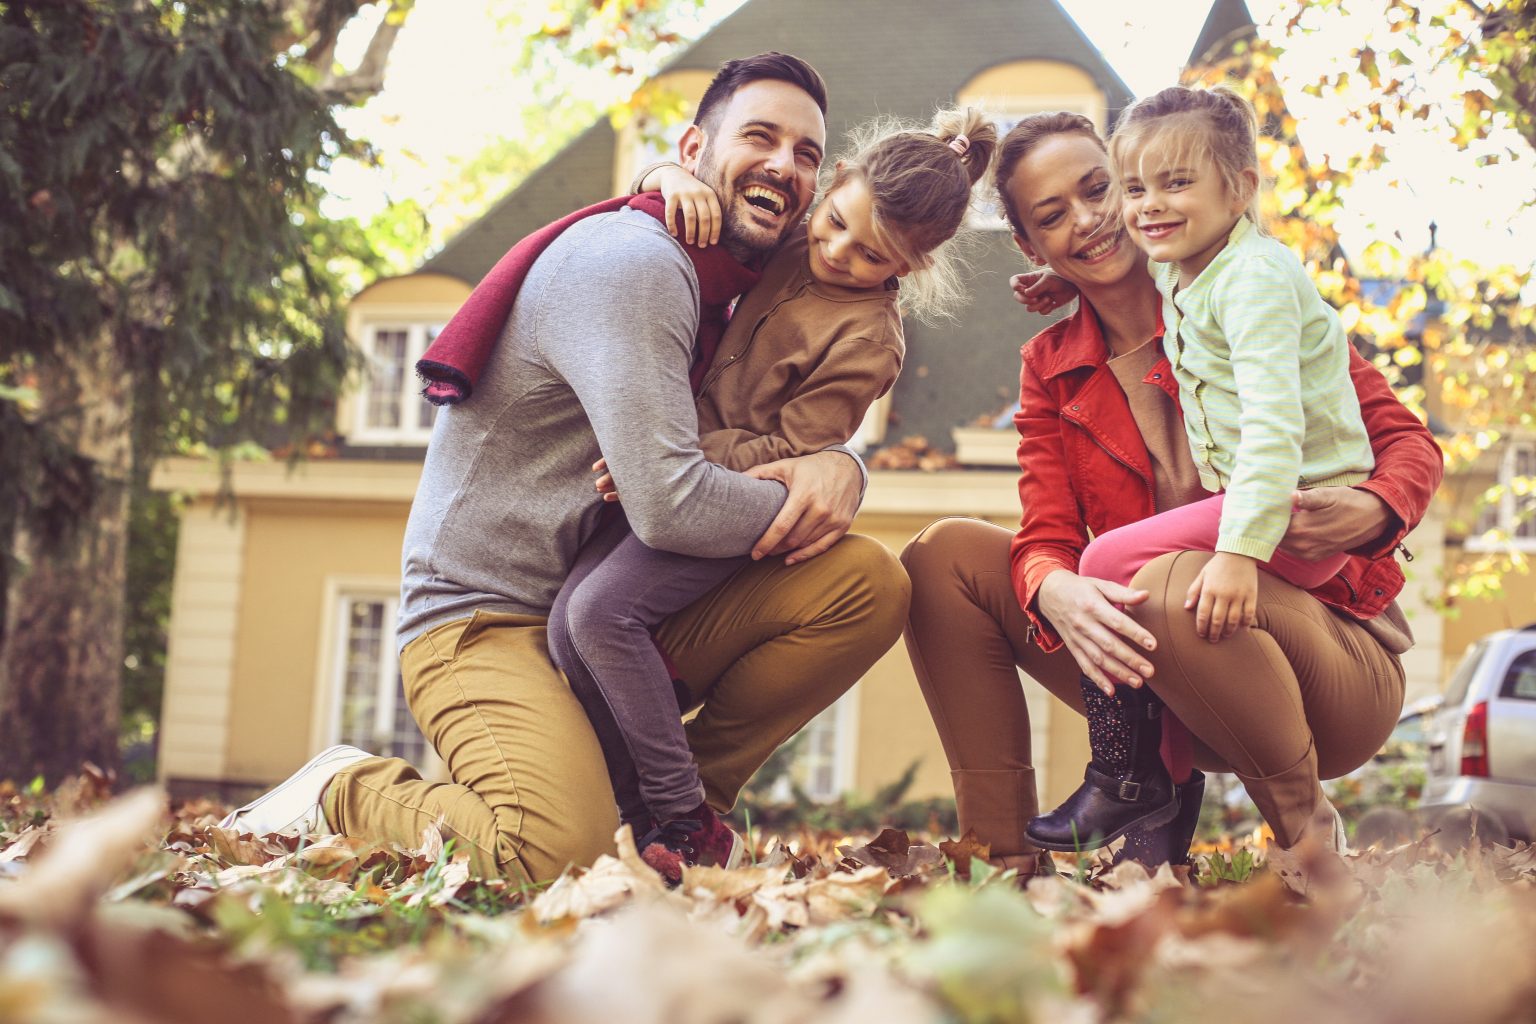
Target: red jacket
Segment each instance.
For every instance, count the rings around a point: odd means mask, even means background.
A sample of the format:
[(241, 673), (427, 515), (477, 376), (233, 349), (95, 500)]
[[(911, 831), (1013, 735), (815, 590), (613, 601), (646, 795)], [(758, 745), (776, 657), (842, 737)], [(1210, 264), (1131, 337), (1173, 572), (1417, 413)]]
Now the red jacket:
[[(1083, 309), (1046, 329), (1022, 347), (1021, 409), (1015, 416), (1019, 444), (1021, 523), (1010, 550), (1011, 576), (1017, 597), (1036, 629), (1039, 645), (1048, 652), (1062, 645), (1060, 637), (1034, 606), (1036, 593), (1045, 576), (1059, 568), (1075, 572), (1088, 537), (1154, 515), (1154, 490), (1150, 459), (1123, 392), (1107, 365), (1108, 349), (1096, 317)], [(1354, 550), (1344, 568), (1329, 582), (1311, 591), (1319, 600), (1360, 620), (1377, 616), (1401, 591), (1405, 577), (1391, 554), (1404, 536), (1422, 518), (1443, 474), (1443, 455), (1429, 431), (1396, 397), (1380, 372), (1351, 348), (1350, 372), (1377, 464), (1369, 480), (1359, 486), (1383, 499), (1399, 521), (1374, 542)], [(1177, 387), (1165, 357), (1144, 380), (1162, 387), (1177, 401)]]

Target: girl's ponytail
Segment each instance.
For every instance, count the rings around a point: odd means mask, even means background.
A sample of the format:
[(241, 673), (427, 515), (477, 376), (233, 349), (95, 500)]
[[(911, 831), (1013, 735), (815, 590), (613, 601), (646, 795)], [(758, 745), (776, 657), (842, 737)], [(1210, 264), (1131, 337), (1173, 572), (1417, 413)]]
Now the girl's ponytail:
[(996, 126), (979, 111), (973, 108), (941, 110), (935, 117), (934, 132), (938, 139), (956, 151), (972, 186), (984, 177), (997, 148), (998, 138)]

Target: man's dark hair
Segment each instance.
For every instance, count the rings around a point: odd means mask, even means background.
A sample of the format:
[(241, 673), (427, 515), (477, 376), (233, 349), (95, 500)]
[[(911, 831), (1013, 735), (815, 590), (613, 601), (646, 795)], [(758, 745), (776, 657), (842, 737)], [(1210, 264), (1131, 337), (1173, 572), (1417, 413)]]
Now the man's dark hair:
[(827, 91), (823, 79), (813, 67), (801, 59), (791, 55), (772, 51), (723, 63), (698, 104), (694, 124), (706, 129), (738, 89), (754, 81), (763, 80), (780, 80), (801, 88), (815, 101), (824, 117), (827, 111)]

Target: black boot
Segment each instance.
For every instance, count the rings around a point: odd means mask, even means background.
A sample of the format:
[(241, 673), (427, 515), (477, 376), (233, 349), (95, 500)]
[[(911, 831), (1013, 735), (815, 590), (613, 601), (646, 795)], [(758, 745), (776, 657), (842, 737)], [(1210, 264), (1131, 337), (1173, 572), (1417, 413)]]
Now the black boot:
[(1154, 872), (1163, 862), (1175, 866), (1185, 866), (1191, 863), (1189, 851), (1199, 820), (1205, 785), (1205, 775), (1197, 770), (1193, 770), (1189, 780), (1174, 787), (1179, 804), (1178, 813), (1166, 824), (1153, 828), (1128, 830), (1125, 843), (1114, 859), (1115, 864), (1132, 859)]
[(1085, 782), (1058, 809), (1030, 820), (1025, 833), (1029, 841), (1045, 849), (1071, 852), (1098, 849), (1134, 828), (1152, 828), (1166, 823), (1178, 813), (1178, 800), (1160, 754), (1162, 703), (1145, 687), (1120, 686), (1113, 697), (1106, 695), (1084, 676), (1082, 682), (1093, 759), (1085, 770)]

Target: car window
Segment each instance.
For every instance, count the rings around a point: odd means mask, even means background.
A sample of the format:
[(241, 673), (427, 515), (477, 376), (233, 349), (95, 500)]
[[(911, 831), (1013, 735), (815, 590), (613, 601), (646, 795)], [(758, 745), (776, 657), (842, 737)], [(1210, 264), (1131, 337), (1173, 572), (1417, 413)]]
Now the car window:
[(1445, 693), (1444, 706), (1449, 708), (1460, 704), (1466, 696), (1467, 690), (1487, 647), (1486, 640), (1480, 640), (1473, 645), (1462, 659), (1447, 685)]
[(1500, 696), (1506, 698), (1536, 700), (1536, 650), (1529, 650), (1516, 657), (1507, 671), (1500, 689)]

